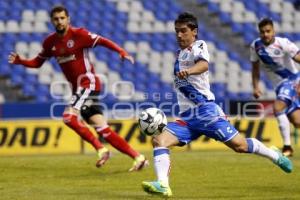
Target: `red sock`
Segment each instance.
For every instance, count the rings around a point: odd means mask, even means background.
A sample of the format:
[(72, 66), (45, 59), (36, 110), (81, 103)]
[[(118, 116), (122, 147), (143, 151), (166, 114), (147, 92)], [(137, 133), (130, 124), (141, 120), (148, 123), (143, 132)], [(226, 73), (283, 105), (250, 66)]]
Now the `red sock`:
[(64, 123), (72, 129), (84, 140), (88, 142), (97, 150), (101, 148), (103, 148), (103, 146), (101, 143), (84, 124), (80, 121), (78, 119), (77, 115), (69, 114), (64, 114), (63, 117)]
[(103, 138), (115, 148), (121, 152), (124, 153), (133, 158), (137, 157), (140, 154), (134, 150), (126, 141), (115, 132), (109, 127), (108, 127), (101, 130), (97, 130), (97, 127), (96, 130), (98, 134), (103, 136)]

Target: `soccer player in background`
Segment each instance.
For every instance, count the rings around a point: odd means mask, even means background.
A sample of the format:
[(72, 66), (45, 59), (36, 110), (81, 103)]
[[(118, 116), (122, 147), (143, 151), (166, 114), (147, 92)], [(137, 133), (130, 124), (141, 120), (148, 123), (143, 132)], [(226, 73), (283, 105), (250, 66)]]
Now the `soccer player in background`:
[(121, 59), (126, 59), (133, 63), (134, 59), (122, 48), (110, 40), (99, 35), (90, 32), (83, 28), (76, 28), (71, 26), (68, 10), (63, 6), (55, 6), (50, 13), (51, 21), (56, 31), (48, 36), (44, 41), (42, 47), (42, 51), (33, 59), (29, 60), (22, 58), (16, 53), (9, 54), (9, 63), (20, 64), (30, 68), (39, 68), (48, 59), (55, 57), (61, 68), (66, 78), (72, 85), (73, 96), (70, 105), (65, 108), (63, 115), (63, 122), (72, 129), (84, 140), (88, 142), (94, 147), (97, 152), (99, 159), (96, 163), (96, 167), (101, 167), (109, 158), (110, 152), (92, 133), (80, 118), (80, 115), (86, 122), (94, 127), (97, 133), (101, 136), (116, 149), (134, 159), (133, 165), (129, 171), (134, 171), (142, 169), (148, 162), (144, 156), (133, 149), (128, 143), (109, 127), (103, 116), (102, 110), (99, 106), (99, 94), (101, 85), (99, 78), (95, 75), (94, 68), (89, 58), (88, 53), (89, 49), (98, 46), (103, 46), (119, 53)]
[[(264, 18), (259, 22), (258, 26), (260, 37), (254, 40), (251, 45), (250, 50), (250, 60), (252, 63), (252, 73), (253, 95), (255, 98), (259, 98), (263, 94), (259, 87), (260, 71), (260, 67), (265, 71), (269, 79), (272, 82), (274, 89), (278, 83), (284, 79), (298, 72), (294, 62), (300, 63), (300, 52), (298, 47), (293, 43), (286, 38), (279, 37), (275, 37), (275, 33), (272, 19)], [(291, 146), (290, 133), (290, 123), (288, 118), (284, 110), (286, 106), (284, 101), (277, 97), (275, 101), (273, 106), (275, 115), (278, 122), (279, 127), (280, 131), (283, 141), (283, 146), (282, 151), (284, 155), (288, 156), (292, 156), (293, 150)]]
[(182, 146), (189, 143), (202, 135), (209, 137), (222, 142), (236, 152), (243, 153), (251, 153), (267, 158), (277, 165), (283, 170), (289, 174), (292, 170), (292, 162), (280, 152), (267, 147), (255, 138), (244, 138), (238, 132), (229, 122), (221, 109), (214, 101), (214, 95), (210, 90), (209, 79), (209, 55), (205, 41), (201, 40), (197, 40), (198, 25), (196, 17), (189, 13), (181, 13), (175, 21), (175, 29), (178, 44), (180, 48), (177, 52), (177, 58), (174, 65), (174, 80), (180, 111), (179, 115), (181, 119), (174, 122), (170, 122), (161, 134), (155, 135), (152, 137), (154, 160), (154, 164), (157, 180), (149, 182), (147, 181), (142, 182), (142, 186), (145, 191), (152, 194), (158, 194), (164, 196), (171, 196), (172, 192), (169, 183), (170, 162), (169, 147), (176, 146)]

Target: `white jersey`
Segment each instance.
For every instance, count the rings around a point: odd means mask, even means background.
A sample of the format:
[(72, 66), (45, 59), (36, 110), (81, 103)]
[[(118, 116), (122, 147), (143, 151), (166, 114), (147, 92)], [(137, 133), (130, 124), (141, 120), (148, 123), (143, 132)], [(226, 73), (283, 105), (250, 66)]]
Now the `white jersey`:
[(209, 78), (209, 72), (207, 71), (202, 73), (198, 75), (191, 75), (184, 79), (180, 79), (175, 75), (181, 70), (186, 69), (194, 66), (197, 61), (201, 60), (205, 60), (209, 63), (209, 54), (207, 48), (207, 46), (205, 42), (201, 40), (196, 40), (191, 46), (187, 48), (182, 50), (178, 50), (177, 54), (177, 58), (174, 67), (174, 72), (175, 78), (174, 80), (180, 112), (181, 113), (185, 111), (190, 108), (196, 107), (198, 105), (207, 101), (215, 100), (214, 94), (210, 91)]
[(293, 43), (286, 38), (275, 37), (275, 41), (271, 44), (267, 46), (263, 44), (262, 40), (259, 38), (253, 41), (250, 48), (250, 61), (255, 62), (259, 61), (259, 64), (266, 73), (266, 74), (271, 81), (274, 87), (283, 79), (289, 76), (298, 72), (298, 70), (295, 65), (295, 63), (292, 58), (299, 52), (299, 48)]

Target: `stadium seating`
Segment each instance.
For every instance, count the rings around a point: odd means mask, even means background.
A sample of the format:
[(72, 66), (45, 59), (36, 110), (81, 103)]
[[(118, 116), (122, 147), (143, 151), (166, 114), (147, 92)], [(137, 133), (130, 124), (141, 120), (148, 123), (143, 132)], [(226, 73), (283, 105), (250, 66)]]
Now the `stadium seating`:
[[(172, 83), (173, 63), (175, 58), (174, 53), (177, 48), (173, 22), (179, 13), (185, 9), (172, 0), (161, 1), (157, 0), (150, 1), (144, 0), (106, 0), (98, 1), (88, 0), (74, 1), (60, 0), (31, 1), (19, 0), (15, 1), (3, 0), (0, 3), (0, 40), (2, 45), (0, 75), (9, 77), (12, 85), (21, 87), (24, 95), (34, 97), (35, 102), (47, 102), (55, 100), (51, 94), (62, 95), (70, 92), (59, 67), (54, 60), (47, 61), (41, 69), (31, 69), (10, 65), (6, 62), (7, 56), (11, 51), (15, 51), (24, 56), (32, 58), (40, 51), (43, 38), (53, 29), (49, 20), (48, 11), (55, 3), (62, 3), (69, 9), (73, 26), (82, 26), (94, 32), (109, 38), (127, 49), (137, 59), (134, 65), (127, 62), (122, 63), (117, 54), (103, 48), (96, 48), (91, 54), (91, 58), (95, 64), (96, 72), (105, 76), (104, 80), (106, 96), (103, 102), (128, 101), (142, 101), (146, 98), (151, 101), (157, 93), (162, 94), (169, 93), (173, 94)], [(229, 25), (234, 33), (242, 35), (247, 45), (257, 37), (256, 23), (261, 17), (268, 16), (275, 20), (276, 28), (279, 32), (300, 44), (300, 25), (296, 22), (300, 15), (293, 7), (291, 1), (281, 0), (230, 0), (226, 1), (218, 0), (198, 0), (199, 4), (206, 5), (209, 11), (217, 15), (223, 23)], [(200, 35), (206, 40), (211, 56), (211, 85), (217, 99), (251, 99), (251, 67), (249, 61), (241, 59), (239, 52), (230, 52), (230, 44), (219, 41), (215, 34), (207, 29), (204, 25), (200, 23)], [(262, 85), (266, 90), (265, 99), (274, 97), (271, 86), (267, 81), (263, 81)], [(113, 83), (119, 81), (126, 81), (131, 84), (125, 84), (121, 87), (116, 87)], [(51, 87), (54, 82), (62, 82)], [(128, 97), (132, 90), (137, 91)], [(142, 93), (149, 93), (148, 98)]]

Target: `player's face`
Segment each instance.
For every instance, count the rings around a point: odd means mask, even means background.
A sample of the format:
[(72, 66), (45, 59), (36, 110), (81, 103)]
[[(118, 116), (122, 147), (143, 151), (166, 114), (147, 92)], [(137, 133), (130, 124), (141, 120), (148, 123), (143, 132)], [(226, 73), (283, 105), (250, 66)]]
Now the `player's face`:
[(57, 33), (62, 34), (64, 34), (66, 31), (68, 27), (69, 23), (69, 18), (64, 11), (60, 12), (57, 12), (53, 13), (53, 15), (51, 19), (52, 23), (53, 24), (55, 28)]
[(260, 33), (260, 37), (265, 44), (267, 44), (267, 45), (272, 43), (274, 39), (275, 32), (274, 29), (272, 25), (266, 25), (262, 27), (261, 27), (259, 31)]
[(186, 23), (176, 23), (175, 26), (175, 30), (176, 34), (177, 42), (181, 49), (184, 49), (188, 47), (196, 40), (197, 31), (196, 27), (193, 31), (192, 29), (188, 27)]

